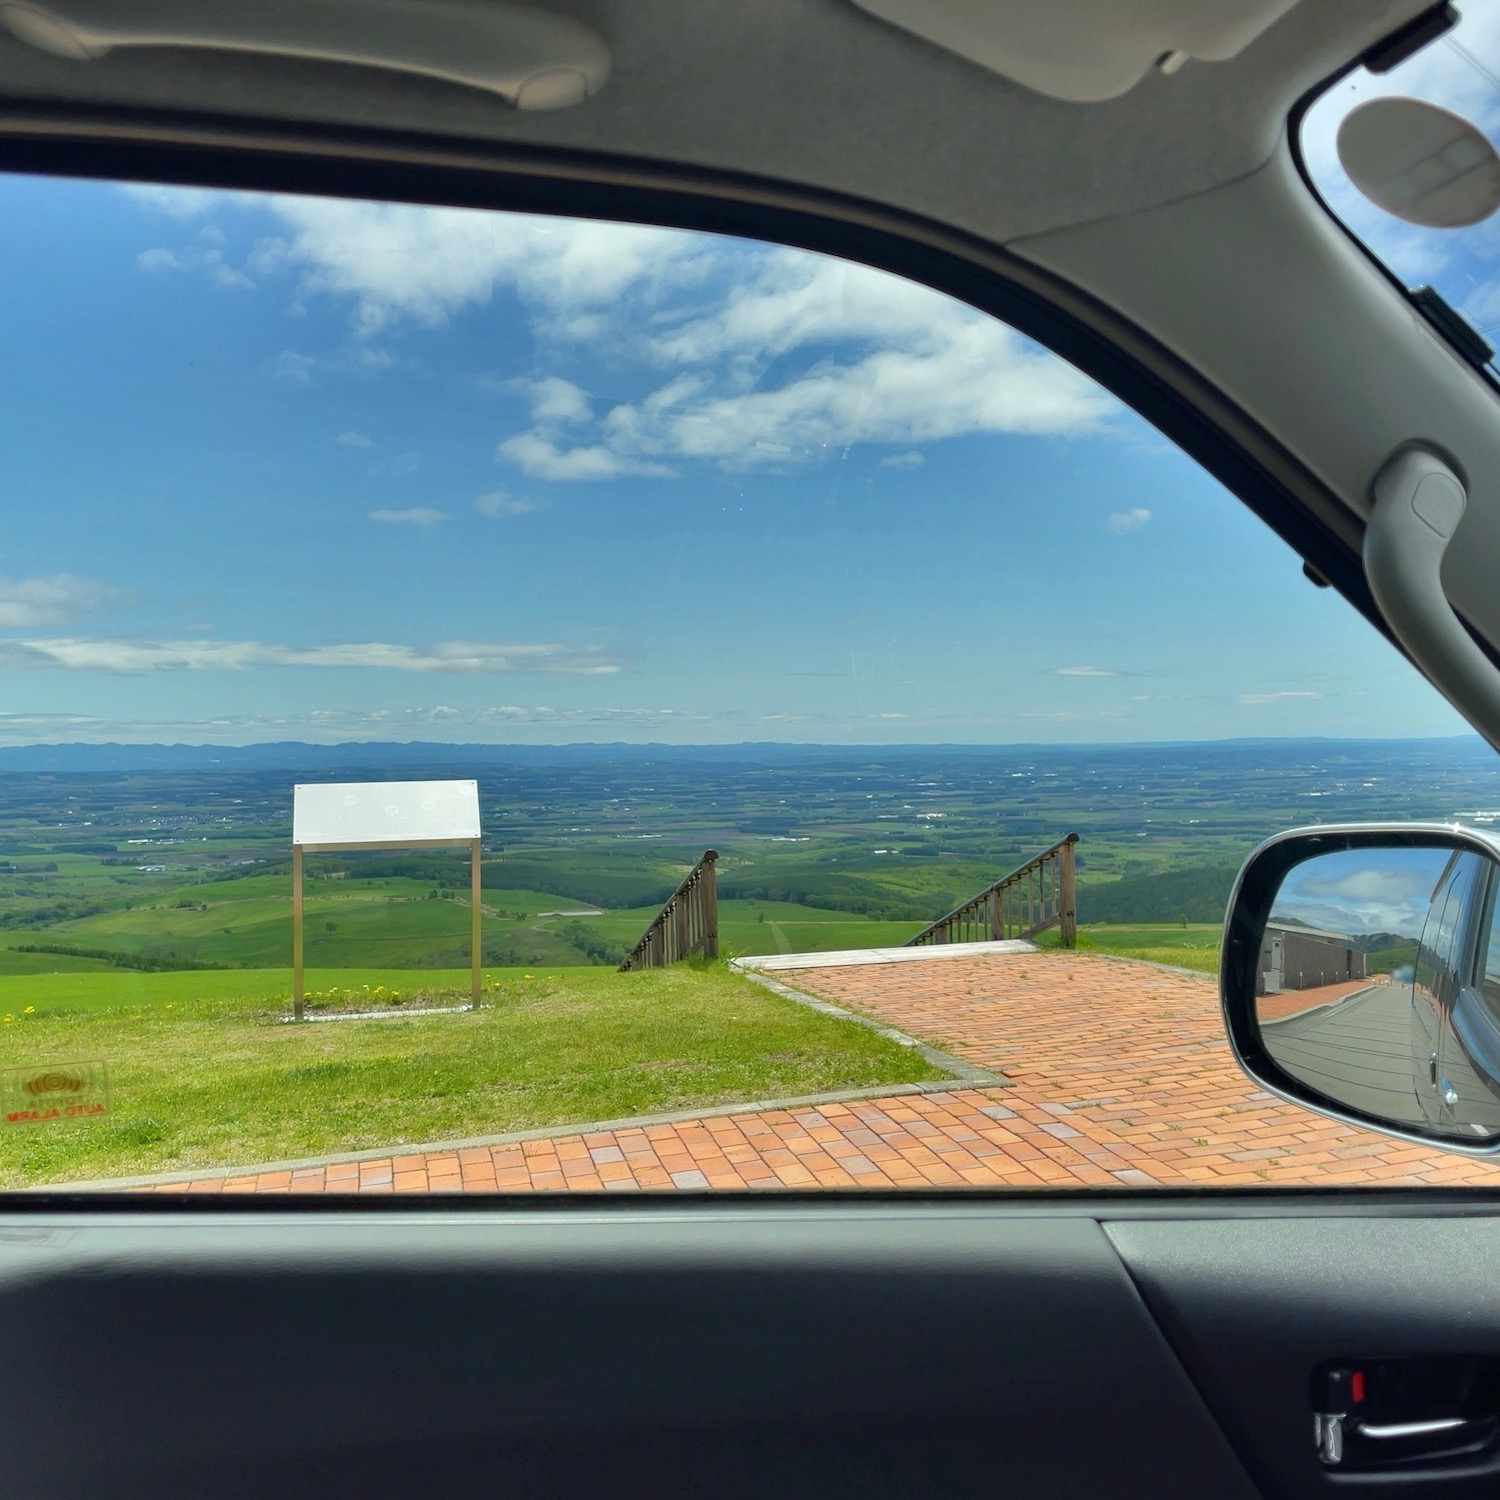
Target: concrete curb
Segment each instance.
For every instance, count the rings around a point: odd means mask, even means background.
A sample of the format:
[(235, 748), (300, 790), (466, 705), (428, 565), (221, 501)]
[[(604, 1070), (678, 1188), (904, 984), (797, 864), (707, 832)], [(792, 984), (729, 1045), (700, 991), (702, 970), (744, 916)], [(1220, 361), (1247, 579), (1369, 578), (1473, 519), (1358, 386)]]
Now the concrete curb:
[(1123, 955), (1095, 952), (1088, 950), (1075, 950), (1077, 956), (1100, 959), (1116, 963), (1130, 964), (1136, 967), (1147, 967), (1170, 974), (1186, 976), (1202, 980), (1217, 986), (1219, 981), (1218, 974), (1181, 966), (1171, 965), (1149, 960), (1131, 958)]
[(1041, 951), (1033, 942), (1021, 939), (959, 944), (938, 944), (913, 947), (878, 948), (808, 953), (747, 956), (731, 960), (730, 967), (739, 971), (777, 972), (835, 967), (851, 967), (931, 961), (935, 959), (972, 957), (990, 954), (1029, 954)]
[(912, 1084), (887, 1084), (784, 1099), (711, 1105), (663, 1113), (584, 1123), (569, 1123), (495, 1135), (424, 1143), (416, 1143), (225, 1168), (205, 1167), (174, 1173), (76, 1182), (66, 1181), (29, 1187), (22, 1191), (36, 1193), (128, 1190), (133, 1188), (216, 1179), (241, 1179), (269, 1173), (319, 1169), (347, 1162), (384, 1161), (407, 1156), (457, 1153), (463, 1150), (502, 1147), (542, 1139), (560, 1139), (746, 1114), (795, 1110), (867, 1099), (946, 1093), (977, 1087), (998, 1087), (952, 1078)]

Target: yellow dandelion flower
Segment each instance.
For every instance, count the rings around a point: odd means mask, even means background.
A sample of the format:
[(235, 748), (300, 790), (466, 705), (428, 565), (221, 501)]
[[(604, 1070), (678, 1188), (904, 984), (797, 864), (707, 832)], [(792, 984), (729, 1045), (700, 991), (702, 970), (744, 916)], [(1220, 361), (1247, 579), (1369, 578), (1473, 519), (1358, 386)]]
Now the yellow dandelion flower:
[(30, 1015), (35, 1013), (35, 1007), (28, 1005), (24, 1010), (23, 1014)]

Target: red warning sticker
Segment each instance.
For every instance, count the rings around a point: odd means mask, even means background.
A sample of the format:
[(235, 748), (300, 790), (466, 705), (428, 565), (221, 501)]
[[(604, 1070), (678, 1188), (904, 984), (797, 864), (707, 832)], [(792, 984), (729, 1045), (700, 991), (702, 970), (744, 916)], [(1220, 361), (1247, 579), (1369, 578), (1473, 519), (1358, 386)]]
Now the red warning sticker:
[(97, 1119), (109, 1114), (109, 1087), (107, 1067), (103, 1061), (51, 1063), (0, 1071), (0, 1103), (4, 1124), (11, 1126)]

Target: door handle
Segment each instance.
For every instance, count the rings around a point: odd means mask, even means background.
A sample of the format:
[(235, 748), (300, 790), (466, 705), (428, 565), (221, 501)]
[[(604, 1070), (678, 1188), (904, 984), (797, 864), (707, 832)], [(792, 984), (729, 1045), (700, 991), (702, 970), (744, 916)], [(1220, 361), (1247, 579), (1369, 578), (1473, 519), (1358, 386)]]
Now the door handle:
[(1327, 1467), (1378, 1468), (1401, 1465), (1465, 1453), (1488, 1445), (1496, 1436), (1497, 1422), (1495, 1416), (1468, 1417), (1458, 1416), (1397, 1423), (1370, 1423), (1350, 1420), (1345, 1411), (1315, 1414), (1315, 1439), (1319, 1460)]
[(1355, 1423), (1353, 1429), (1363, 1437), (1374, 1440), (1405, 1439), (1430, 1435), (1451, 1433), (1472, 1423), (1472, 1419), (1459, 1416), (1402, 1423), (1377, 1424), (1367, 1423)]
[(1500, 1362), (1486, 1356), (1461, 1355), (1358, 1362), (1330, 1362), (1313, 1373), (1314, 1435), (1318, 1459), (1325, 1468), (1356, 1472), (1410, 1468), (1459, 1458), (1493, 1447), (1500, 1432)]

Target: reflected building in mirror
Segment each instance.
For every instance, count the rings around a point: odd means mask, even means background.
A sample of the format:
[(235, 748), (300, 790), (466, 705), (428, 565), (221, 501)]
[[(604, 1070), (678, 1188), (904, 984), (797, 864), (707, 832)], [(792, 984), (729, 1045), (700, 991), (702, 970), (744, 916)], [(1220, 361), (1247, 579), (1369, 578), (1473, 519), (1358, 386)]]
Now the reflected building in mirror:
[(1368, 978), (1368, 959), (1366, 953), (1355, 947), (1347, 935), (1319, 930), (1293, 921), (1272, 921), (1266, 925), (1257, 972), (1257, 996), (1266, 996)]

